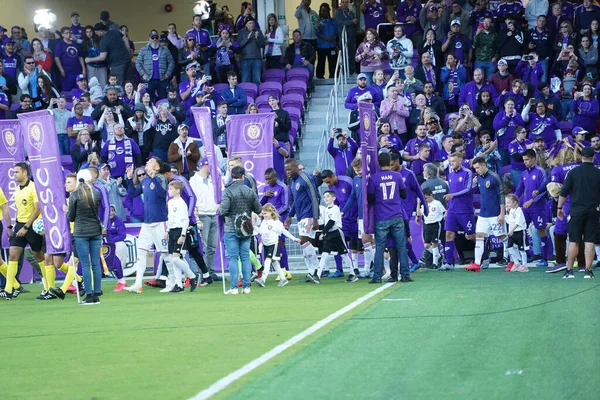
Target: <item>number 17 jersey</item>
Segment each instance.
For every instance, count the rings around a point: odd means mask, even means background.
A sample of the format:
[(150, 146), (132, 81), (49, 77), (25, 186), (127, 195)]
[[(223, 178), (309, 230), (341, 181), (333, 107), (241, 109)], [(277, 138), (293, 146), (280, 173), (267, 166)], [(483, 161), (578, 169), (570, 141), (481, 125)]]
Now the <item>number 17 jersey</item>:
[(371, 176), (368, 182), (367, 193), (375, 195), (375, 221), (384, 221), (396, 218), (403, 218), (403, 211), (402, 200), (400, 196), (400, 192), (405, 186), (402, 175), (397, 172), (389, 170), (379, 171)]

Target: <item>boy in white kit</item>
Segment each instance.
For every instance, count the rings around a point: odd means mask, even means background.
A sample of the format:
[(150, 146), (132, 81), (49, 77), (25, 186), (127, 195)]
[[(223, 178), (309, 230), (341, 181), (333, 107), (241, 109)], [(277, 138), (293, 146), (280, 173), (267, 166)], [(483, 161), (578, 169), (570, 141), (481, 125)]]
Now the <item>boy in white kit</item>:
[[(441, 222), (444, 218), (445, 208), (441, 202), (437, 200), (435, 200), (431, 189), (427, 188), (422, 190), (428, 204), (429, 214), (423, 217), (424, 224), (423, 231), (423, 242), (425, 247), (425, 251), (431, 252), (433, 256), (433, 268), (439, 268), (441, 255), (439, 249), (439, 245), (441, 240), (442, 230), (442, 226)], [(424, 212), (424, 206), (421, 204), (420, 215), (417, 215), (417, 223), (420, 217)]]
[[(338, 206), (334, 204), (336, 197), (335, 192), (329, 190), (324, 192), (323, 199), (328, 207), (325, 210), (323, 218), (324, 225), (321, 236), (323, 243), (323, 249), (321, 253), (321, 258), (318, 269), (312, 274), (308, 274), (307, 278), (314, 283), (319, 284), (321, 275), (323, 270), (327, 264), (329, 255), (333, 253), (342, 255), (343, 267), (353, 272), (352, 264), (352, 260), (348, 251), (343, 234), (341, 230), (342, 226), (341, 212)], [(356, 282), (358, 278), (355, 273), (351, 273), (346, 282)]]
[(199, 276), (192, 272), (189, 266), (181, 257), (185, 241), (187, 229), (189, 224), (189, 218), (187, 205), (181, 197), (181, 193), (184, 188), (182, 182), (174, 180), (168, 184), (168, 193), (171, 198), (168, 202), (168, 210), (167, 231), (164, 238), (168, 240), (168, 249), (167, 264), (172, 261), (175, 279), (175, 284), (168, 293), (179, 293), (184, 291), (182, 280), (182, 270), (190, 280), (190, 291), (192, 292), (197, 288)]

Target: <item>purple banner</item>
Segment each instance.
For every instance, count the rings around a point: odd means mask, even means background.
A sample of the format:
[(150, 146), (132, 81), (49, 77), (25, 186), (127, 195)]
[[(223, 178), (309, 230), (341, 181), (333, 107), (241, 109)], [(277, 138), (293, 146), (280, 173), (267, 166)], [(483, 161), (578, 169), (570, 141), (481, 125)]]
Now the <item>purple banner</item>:
[(377, 119), (373, 104), (371, 103), (360, 102), (358, 105), (360, 126), (359, 127), (359, 133), (361, 140), (362, 174), (363, 183), (362, 188), (362, 198), (364, 233), (373, 234), (375, 226), (374, 215), (374, 206), (369, 206), (367, 199), (367, 183), (372, 174), (376, 172), (378, 168), (377, 155), (377, 140), (376, 123)]
[(9, 244), (6, 226), (10, 225), (14, 223), (16, 214), (15, 197), (15, 193), (18, 183), (14, 180), (13, 169), (15, 163), (24, 161), (24, 151), (21, 130), (21, 126), (18, 120), (0, 120), (0, 132), (2, 139), (0, 143), (0, 187), (8, 201), (8, 205), (12, 221), (4, 221), (4, 231), (1, 240), (2, 248), (8, 248)]
[[(209, 162), (209, 167), (213, 185), (215, 189), (214, 194), (214, 199), (216, 204), (220, 204), (222, 199), (222, 177), (219, 169), (217, 157), (215, 150), (212, 127), (212, 116), (209, 107), (192, 107), (191, 110), (194, 120), (204, 146), (206, 156)], [(215, 255), (215, 271), (220, 269), (224, 273), (226, 266), (224, 261), (225, 252), (223, 247), (224, 241), (224, 220), (218, 216), (217, 221), (218, 232), (217, 239), (217, 245)]]
[(49, 254), (71, 252), (71, 235), (69, 222), (63, 211), (63, 207), (66, 203), (66, 193), (64, 187), (64, 178), (61, 163), (61, 157), (59, 153), (57, 135), (53, 117), (47, 110), (18, 114), (25, 146), (29, 158), (33, 179), (35, 184), (45, 229), (46, 248)]
[(248, 172), (252, 174), (257, 183), (259, 198), (263, 193), (263, 189), (266, 185), (264, 175), (266, 170), (273, 167), (273, 146), (274, 126), (276, 114), (273, 113), (251, 114), (232, 115), (226, 123), (227, 127), (228, 145), (228, 156), (238, 156), (242, 158), (244, 169)]

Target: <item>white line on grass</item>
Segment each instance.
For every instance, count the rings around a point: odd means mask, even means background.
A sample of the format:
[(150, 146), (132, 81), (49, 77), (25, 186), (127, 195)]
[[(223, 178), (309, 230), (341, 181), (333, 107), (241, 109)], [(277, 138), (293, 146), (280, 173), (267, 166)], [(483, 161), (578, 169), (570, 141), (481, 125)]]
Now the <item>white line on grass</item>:
[(365, 295), (339, 310), (331, 314), (295, 336), (233, 372), (219, 380), (190, 399), (197, 400), (208, 399), (229, 386), (236, 381), (291, 347), (330, 323), (383, 291), (393, 286), (393, 282), (381, 286)]
[(382, 301), (390, 302), (403, 301), (412, 301), (412, 299), (408, 298), (385, 298), (387, 299), (382, 299)]

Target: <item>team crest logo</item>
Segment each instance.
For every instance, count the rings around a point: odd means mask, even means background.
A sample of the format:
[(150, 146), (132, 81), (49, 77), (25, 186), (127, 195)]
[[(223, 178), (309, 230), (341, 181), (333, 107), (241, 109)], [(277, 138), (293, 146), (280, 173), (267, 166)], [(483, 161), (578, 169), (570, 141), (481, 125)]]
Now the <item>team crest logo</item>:
[(16, 137), (15, 133), (11, 130), (6, 129), (2, 133), (3, 142), (7, 150), (11, 155), (15, 154), (17, 150), (16, 141)]
[(369, 130), (370, 130), (371, 123), (369, 114), (365, 114), (363, 118), (363, 124), (365, 131), (365, 135), (368, 136), (369, 136), (370, 132)]
[(28, 134), (30, 144), (36, 149), (40, 152), (43, 145), (43, 129), (40, 123), (34, 122), (29, 125), (28, 129), (29, 135)]
[(532, 178), (532, 180), (536, 180), (536, 175), (533, 175)]
[(106, 256), (109, 252), (109, 250), (108, 246), (103, 246), (102, 245), (101, 250), (102, 255)]
[(298, 182), (296, 185), (296, 190), (300, 190), (300, 185)]
[(485, 184), (486, 188), (490, 188), (490, 181), (486, 181), (486, 186)]
[(461, 177), (459, 177), (459, 182), (462, 182), (463, 178)]
[(342, 193), (346, 193), (346, 189), (342, 188), (344, 189), (341, 189)]
[(255, 148), (261, 143), (262, 139), (261, 130), (259, 125), (255, 124), (250, 124), (245, 127), (244, 132), (244, 138), (245, 142), (253, 148)]

